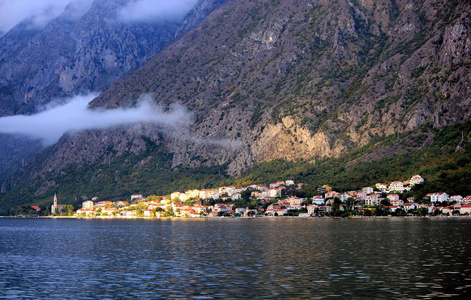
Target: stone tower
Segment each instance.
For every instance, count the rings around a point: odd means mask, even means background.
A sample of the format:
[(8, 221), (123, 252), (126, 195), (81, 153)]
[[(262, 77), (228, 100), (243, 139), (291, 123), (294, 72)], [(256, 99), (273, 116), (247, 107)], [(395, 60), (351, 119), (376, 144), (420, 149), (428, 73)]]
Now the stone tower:
[(55, 192), (53, 200), (53, 205), (51, 207), (51, 214), (55, 214), (58, 213), (58, 206), (57, 195)]

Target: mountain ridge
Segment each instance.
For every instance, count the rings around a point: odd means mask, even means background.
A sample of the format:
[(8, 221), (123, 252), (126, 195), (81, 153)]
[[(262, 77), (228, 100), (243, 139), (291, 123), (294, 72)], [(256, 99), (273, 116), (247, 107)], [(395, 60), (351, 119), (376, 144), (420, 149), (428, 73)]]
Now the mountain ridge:
[[(338, 157), (367, 144), (376, 137), (405, 134), (421, 126), (437, 128), (467, 122), (471, 117), (469, 107), (470, 66), (469, 36), (470, 5), (465, 1), (293, 1), (253, 1), (239, 0), (224, 3), (197, 27), (184, 35), (140, 68), (114, 83), (89, 105), (93, 109), (133, 106), (141, 95), (150, 94), (161, 107), (168, 110), (173, 102), (185, 105), (194, 114), (195, 122), (178, 130), (144, 125), (100, 131), (89, 131), (63, 138), (47, 153), (9, 180), (5, 191), (25, 180), (45, 181), (36, 191), (41, 193), (60, 187), (60, 179), (53, 184), (45, 178), (59, 178), (65, 167), (73, 165), (78, 169), (93, 165), (97, 168), (124, 155), (147, 153), (150, 143), (169, 154), (168, 171), (190, 168), (223, 166), (229, 175), (237, 176), (253, 164), (278, 159), (293, 161), (314, 161), (329, 157)], [(146, 170), (154, 167), (143, 163)], [(80, 151), (71, 145), (81, 145)]]
[[(118, 20), (120, 11), (129, 1), (94, 0), (89, 10), (81, 16), (75, 15), (74, 6), (69, 6), (61, 15), (42, 28), (30, 28), (26, 22), (21, 23), (0, 38), (0, 116), (5, 116), (21, 114), (29, 115), (37, 112), (52, 101), (60, 103), (75, 96), (103, 90), (113, 81), (136, 68), (166, 47), (171, 41), (194, 27), (210, 12), (222, 4), (226, 0), (198, 0), (195, 6), (183, 20), (170, 20), (150, 22), (126, 22)], [(25, 138), (0, 135), (3, 146), (0, 150), (0, 181), (4, 179), (10, 172), (44, 148), (40, 143)]]

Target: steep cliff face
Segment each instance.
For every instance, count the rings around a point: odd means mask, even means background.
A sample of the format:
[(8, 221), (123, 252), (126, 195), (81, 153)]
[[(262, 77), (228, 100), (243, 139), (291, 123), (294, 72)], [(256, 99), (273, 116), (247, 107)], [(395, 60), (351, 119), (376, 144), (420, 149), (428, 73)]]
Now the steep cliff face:
[(13, 110), (4, 112), (8, 114), (27, 113), (34, 111), (36, 106), (46, 103), (52, 99), (65, 97), (89, 91), (101, 91), (112, 82), (130, 70), (135, 68), (164, 48), (172, 39), (178, 27), (178, 22), (132, 23), (119, 22), (118, 15), (126, 1), (96, 0), (88, 11), (78, 19), (73, 16), (73, 12), (68, 10), (41, 30), (30, 30), (21, 25), (13, 29), (1, 38), (0, 59), (0, 86), (2, 103), (11, 103), (15, 105)]
[[(235, 176), (254, 163), (280, 158), (289, 160), (310, 159), (337, 156), (368, 142), (372, 137), (404, 132), (428, 124), (438, 128), (448, 124), (456, 124), (470, 119), (470, 72), (471, 62), (469, 25), (471, 8), (467, 1), (424, 0), (420, 1), (343, 1), (268, 1), (233, 0), (225, 3), (200, 24), (130, 75), (114, 82), (108, 89), (92, 102), (91, 107), (112, 108), (133, 105), (141, 94), (149, 93), (161, 107), (167, 107), (173, 103), (181, 103), (193, 112), (195, 121), (185, 128), (165, 130), (150, 126), (145, 134), (124, 130), (119, 139), (129, 145), (143, 145), (127, 149), (136, 153), (144, 152), (146, 138), (158, 143), (172, 154), (172, 167), (226, 165), (228, 173)], [(95, 132), (90, 140), (84, 133), (62, 139), (42, 160), (37, 160), (23, 176), (38, 179), (49, 171), (57, 175), (64, 166), (72, 164), (79, 167), (117, 158), (122, 154), (120, 143), (106, 138), (117, 134), (114, 130)], [(85, 150), (76, 155), (70, 143), (95, 146), (101, 149), (108, 149), (110, 154)]]
[[(119, 19), (119, 12), (128, 1), (95, 0), (90, 8), (85, 14), (78, 16), (73, 6), (69, 6), (59, 17), (52, 21), (44, 29), (32, 29), (25, 24), (19, 24), (0, 39), (0, 116), (19, 114), (30, 114), (52, 100), (59, 100), (79, 94), (104, 90), (110, 83), (139, 66), (167, 46), (175, 37), (196, 26), (209, 13), (225, 1), (219, 0), (200, 0), (194, 8), (183, 20), (157, 20), (153, 22), (125, 22)], [(42, 147), (31, 147), (32, 141), (0, 135), (0, 140), (3, 146), (0, 150), (0, 180), (19, 164), (22, 159), (27, 159)]]

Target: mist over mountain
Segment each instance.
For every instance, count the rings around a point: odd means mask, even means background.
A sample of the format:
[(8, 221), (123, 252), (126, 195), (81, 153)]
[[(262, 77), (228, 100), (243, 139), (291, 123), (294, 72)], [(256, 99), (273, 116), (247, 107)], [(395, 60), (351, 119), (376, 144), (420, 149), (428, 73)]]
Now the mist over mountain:
[[(58, 90), (84, 92), (84, 88), (74, 90), (74, 82), (80, 78), (89, 83), (88, 90), (106, 86), (105, 81), (111, 84), (89, 104), (90, 109), (112, 109), (134, 107), (141, 95), (149, 95), (163, 111), (177, 104), (189, 109), (193, 119), (177, 131), (153, 124), (86, 131), (63, 136), (54, 146), (32, 160), (3, 184), (4, 192), (30, 184), (29, 193), (39, 197), (63, 188), (80, 173), (96, 185), (111, 182), (122, 189), (122, 195), (134, 191), (143, 173), (155, 178), (181, 170), (215, 169), (235, 178), (255, 164), (280, 160), (291, 162), (302, 161), (311, 163), (330, 157), (339, 158), (382, 137), (410, 135), (413, 140), (415, 132), (421, 130), (421, 139), (417, 138), (413, 147), (396, 142), (357, 159), (355, 163), (427, 148), (434, 142), (435, 131), (471, 120), (470, 71), (471, 66), (470, 5), (468, 1), (447, 1), (443, 0), (401, 1), (306, 1), (302, 0), (266, 1), (233, 0), (210, 2), (208, 14), (204, 1), (200, 1), (181, 24), (186, 31), (156, 55), (141, 51), (149, 60), (140, 67), (124, 76), (96, 76), (89, 80), (69, 68), (57, 78), (59, 85), (51, 88), (49, 84), (30, 93), (37, 95), (51, 95)], [(29, 99), (13, 105), (7, 100), (2, 108), (17, 112), (27, 109)], [(149, 191), (158, 192), (162, 187), (161, 182), (149, 186)], [(89, 50), (85, 46), (77, 57), (84, 57)], [(192, 30), (194, 19), (202, 22)], [(132, 58), (118, 61), (131, 63)], [(125, 32), (116, 33), (116, 40)]]
[[(213, 4), (221, 1), (200, 1), (192, 12), (197, 0), (160, 1), (62, 0), (50, 0), (46, 1), (4, 1), (0, 3), (2, 14), (0, 25), (0, 31), (6, 32), (0, 39), (0, 116), (36, 113), (51, 101), (59, 103), (76, 96), (103, 91), (110, 83), (138, 67), (148, 59), (159, 52), (181, 33), (193, 27), (211, 10)], [(21, 137), (1, 134), (0, 138), (4, 146), (0, 151), (0, 179), (7, 175), (25, 159), (36, 153), (41, 148), (39, 143), (34, 148), (27, 145), (35, 142)], [(201, 11), (201, 6), (209, 9)], [(9, 149), (8, 145), (17, 145)], [(190, 11), (188, 17), (183, 17)]]

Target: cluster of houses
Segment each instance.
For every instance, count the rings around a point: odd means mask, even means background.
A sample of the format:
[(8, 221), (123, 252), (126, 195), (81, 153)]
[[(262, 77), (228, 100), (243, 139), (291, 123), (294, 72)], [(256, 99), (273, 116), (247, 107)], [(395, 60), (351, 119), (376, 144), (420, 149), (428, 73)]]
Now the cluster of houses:
[[(418, 204), (418, 200), (413, 197), (408, 197), (405, 201), (401, 199), (400, 194), (410, 190), (415, 185), (424, 183), (424, 179), (419, 175), (413, 175), (409, 181), (394, 181), (390, 183), (379, 183), (375, 184), (376, 190), (371, 187), (365, 187), (360, 191), (351, 191), (344, 193), (339, 193), (331, 190), (329, 186), (325, 185), (317, 190), (324, 192), (324, 197), (320, 195), (313, 197), (313, 205), (307, 207), (309, 214), (317, 208), (321, 215), (332, 211), (332, 205), (336, 198), (345, 203), (347, 199), (353, 199), (356, 208), (363, 211), (370, 206), (378, 206), (387, 203), (382, 207), (393, 214), (399, 210), (407, 214), (417, 210), (421, 208), (426, 209), (428, 214), (447, 214), (451, 215), (456, 214), (466, 215), (471, 214), (471, 196), (463, 197), (459, 195), (455, 195), (451, 196), (443, 192), (428, 193), (423, 198), (427, 203)], [(341, 211), (345, 207), (340, 207)]]
[[(101, 201), (97, 202), (89, 200), (82, 203), (82, 208), (77, 210), (75, 215), (88, 217), (97, 215), (106, 216), (139, 217), (164, 217), (168, 216), (185, 217), (199, 217), (206, 216), (211, 217), (225, 215), (254, 216), (260, 213), (259, 209), (239, 208), (235, 207), (231, 202), (241, 199), (241, 193), (245, 191), (249, 191), (252, 198), (257, 199), (261, 202), (268, 202), (283, 196), (283, 191), (288, 187), (293, 186), (299, 189), (303, 184), (297, 184), (292, 180), (274, 182), (268, 186), (262, 185), (252, 185), (245, 187), (224, 186), (217, 189), (189, 190), (184, 193), (180, 192), (175, 192), (169, 195), (163, 196), (152, 196), (145, 199), (141, 194), (133, 194), (130, 198), (130, 202), (124, 201), (110, 202), (112, 201)], [(213, 205), (203, 205), (203, 201), (216, 200), (224, 203), (216, 203)]]
[[(471, 214), (471, 196), (463, 197), (458, 195), (450, 196), (444, 192), (426, 194), (423, 198), (427, 204), (419, 203), (412, 196), (403, 201), (399, 194), (409, 190), (415, 185), (423, 183), (424, 179), (420, 175), (415, 175), (407, 182), (395, 181), (388, 184), (384, 183), (375, 184), (376, 189), (365, 187), (361, 190), (342, 193), (334, 191), (327, 184), (318, 189), (321, 194), (308, 199), (291, 196), (287, 197), (285, 192), (287, 188), (301, 189), (303, 184), (297, 184), (292, 180), (278, 181), (267, 185), (252, 185), (245, 187), (224, 186), (217, 189), (189, 190), (185, 192), (177, 192), (164, 196), (152, 196), (145, 198), (139, 194), (131, 195), (130, 201), (121, 201), (113, 202), (94, 199), (83, 202), (82, 208), (76, 211), (76, 216), (147, 217), (166, 217), (170, 216), (183, 217), (204, 217), (237, 216), (249, 217), (257, 215), (274, 216), (281, 216), (296, 212), (301, 216), (323, 216), (328, 215), (337, 210), (342, 211), (350, 210), (365, 214), (370, 207), (380, 206), (392, 214), (398, 211), (409, 213), (422, 208), (429, 214)], [(250, 200), (256, 200), (257, 208), (251, 209), (247, 207), (236, 207), (233, 202), (240, 199), (244, 191), (250, 195)], [(207, 205), (212, 201), (213, 205)]]

